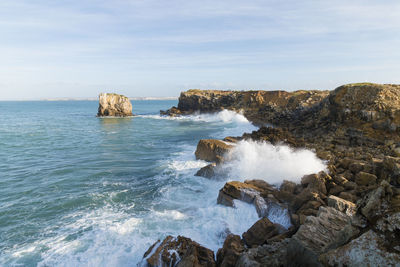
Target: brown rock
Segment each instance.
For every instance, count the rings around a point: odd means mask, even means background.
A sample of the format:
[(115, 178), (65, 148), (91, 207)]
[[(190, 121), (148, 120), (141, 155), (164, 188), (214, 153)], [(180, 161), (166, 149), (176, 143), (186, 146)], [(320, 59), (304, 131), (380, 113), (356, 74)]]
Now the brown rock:
[(252, 248), (241, 254), (239, 259), (237, 263), (236, 262), (236, 267), (260, 267), (264, 266), (275, 267), (289, 266), (290, 265), (287, 259), (287, 250), (289, 239), (285, 239), (279, 242), (274, 242), (262, 245), (255, 248)]
[(294, 194), (296, 187), (296, 183), (290, 181), (284, 180), (281, 185), (280, 187), (280, 191), (287, 192), (291, 194)]
[(194, 266), (201, 267), (199, 266), (215, 267), (216, 263), (214, 259), (214, 253), (210, 250), (204, 247), (188, 238), (180, 236), (174, 238), (171, 236), (167, 236), (162, 242), (158, 241), (153, 245), (149, 249), (144, 255), (144, 258), (149, 266), (153, 267), (160, 266), (164, 267), (171, 266)]
[(348, 191), (350, 192), (341, 192), (339, 195), (339, 197), (345, 200), (355, 203), (357, 201), (357, 197), (355, 193), (356, 192), (352, 192)]
[(355, 182), (359, 185), (364, 185), (364, 186), (373, 184), (375, 183), (377, 179), (376, 175), (364, 172), (360, 172), (356, 175)]
[(302, 177), (301, 182), (302, 185), (311, 189), (318, 192), (322, 192), (321, 193), (326, 195), (327, 194), (327, 190), (325, 184), (326, 180), (331, 179), (330, 176), (323, 172), (319, 172), (321, 173), (308, 175)]
[(353, 203), (344, 199), (332, 195), (327, 198), (328, 206), (336, 209), (347, 214), (347, 215), (352, 216), (355, 214), (356, 210), (356, 204)]
[[(248, 203), (252, 203), (253, 202), (255, 197), (259, 195), (263, 190), (253, 185), (240, 182), (236, 181), (230, 181), (232, 182), (227, 182), (224, 186), (220, 191), (221, 192), (226, 195), (230, 196), (231, 198), (241, 200)], [(223, 203), (218, 203), (221, 204)]]
[(122, 95), (115, 94), (111, 93), (101, 93), (99, 96), (99, 106), (97, 116), (101, 117), (106, 116), (114, 116), (119, 117), (132, 116), (132, 105), (128, 98)]
[(265, 218), (263, 218), (259, 220), (250, 228), (249, 228), (247, 232), (243, 233), (243, 238), (245, 242), (249, 247), (253, 247), (258, 246), (263, 244), (269, 239), (286, 231), (286, 229), (280, 225), (272, 223), (269, 219)]
[(320, 207), (317, 217), (311, 216), (307, 217), (304, 223), (290, 240), (288, 250), (288, 261), (294, 266), (320, 266), (318, 259), (319, 254), (323, 253), (340, 246), (344, 244), (354, 236), (358, 234), (358, 229), (357, 229), (351, 225), (351, 217), (331, 207)]
[(225, 154), (229, 152), (229, 150), (233, 148), (233, 146), (223, 141), (214, 139), (203, 139), (198, 142), (197, 148), (195, 152), (196, 159), (199, 159), (211, 162), (215, 162), (219, 163), (223, 162), (223, 157), (224, 159)]
[(350, 266), (348, 267), (357, 266), (400, 266), (400, 257), (399, 253), (394, 253), (382, 246), (384, 238), (371, 230), (369, 231), (345, 245), (336, 249), (330, 251), (324, 254), (320, 257), (322, 263), (326, 266)]
[(219, 249), (217, 255), (217, 266), (224, 267), (234, 267), (240, 255), (245, 249), (244, 244), (240, 237), (241, 236), (230, 234), (229, 234), (225, 240), (223, 246), (223, 248)]
[(215, 163), (211, 163), (197, 171), (195, 175), (195, 176), (199, 176), (207, 178), (211, 178), (215, 176), (215, 171), (216, 165)]

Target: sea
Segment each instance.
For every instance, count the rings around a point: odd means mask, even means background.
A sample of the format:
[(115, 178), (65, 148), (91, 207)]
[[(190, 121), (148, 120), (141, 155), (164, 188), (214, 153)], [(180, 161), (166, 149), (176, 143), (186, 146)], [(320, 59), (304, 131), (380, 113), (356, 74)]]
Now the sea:
[[(194, 153), (199, 139), (217, 138), (221, 139), (227, 136), (238, 136), (258, 129), (241, 114), (226, 110), (212, 114), (196, 114), (176, 118), (160, 116), (158, 112), (177, 104), (177, 100), (132, 100), (134, 117), (124, 118), (96, 118), (98, 101), (0, 101), (0, 266), (144, 266), (143, 255), (152, 244), (168, 236), (183, 235), (216, 252), (223, 244), (225, 237), (230, 233), (241, 235), (259, 219), (254, 206), (240, 201), (235, 201), (235, 209), (217, 204), (218, 193), (227, 181), (234, 180), (261, 179), (277, 187), (284, 180), (300, 181), (303, 175), (326, 169), (325, 163), (317, 158), (314, 152), (307, 150), (294, 150), (282, 144), (274, 147), (270, 144), (250, 141), (240, 141), (233, 150), (231, 160), (223, 166), (224, 170), (220, 176), (211, 179), (195, 176), (195, 172), (209, 163), (195, 159)], [(287, 227), (291, 226), (283, 214), (273, 219)]]

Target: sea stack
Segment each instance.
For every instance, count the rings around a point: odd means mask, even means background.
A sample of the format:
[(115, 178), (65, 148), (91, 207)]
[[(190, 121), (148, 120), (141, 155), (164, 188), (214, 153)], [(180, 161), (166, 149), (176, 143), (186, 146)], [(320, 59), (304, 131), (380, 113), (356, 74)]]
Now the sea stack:
[(97, 116), (102, 117), (108, 116), (123, 117), (132, 116), (132, 105), (128, 98), (128, 97), (121, 95), (113, 93), (101, 93), (99, 96), (99, 106)]

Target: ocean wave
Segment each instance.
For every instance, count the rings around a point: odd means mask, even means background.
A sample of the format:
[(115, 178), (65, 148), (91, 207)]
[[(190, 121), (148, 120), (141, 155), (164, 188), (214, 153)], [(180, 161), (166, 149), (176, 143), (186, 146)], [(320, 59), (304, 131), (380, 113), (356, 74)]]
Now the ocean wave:
[(229, 173), (229, 177), (234, 180), (259, 179), (263, 180), (271, 184), (279, 185), (283, 180), (287, 180), (295, 182), (300, 182), (301, 177), (305, 175), (315, 173), (326, 169), (325, 163), (317, 157), (315, 153), (306, 149), (293, 149), (286, 145), (274, 145), (265, 142), (247, 141), (239, 141), (230, 154), (231, 160), (224, 164), (223, 169)]

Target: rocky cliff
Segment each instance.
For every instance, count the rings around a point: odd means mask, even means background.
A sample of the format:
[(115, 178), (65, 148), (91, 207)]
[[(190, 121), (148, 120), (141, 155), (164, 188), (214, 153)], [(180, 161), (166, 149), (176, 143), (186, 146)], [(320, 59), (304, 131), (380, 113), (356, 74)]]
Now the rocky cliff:
[(99, 106), (97, 116), (101, 117), (106, 116), (124, 117), (128, 116), (132, 116), (132, 105), (128, 98), (125, 96), (112, 93), (101, 93), (99, 96)]
[(280, 91), (230, 91), (208, 90), (197, 90), (193, 89), (180, 94), (178, 108), (172, 108), (164, 113), (173, 116), (184, 114), (190, 114), (194, 112), (214, 112), (226, 109), (243, 112), (245, 116), (253, 122), (261, 124), (265, 122), (273, 122), (277, 120), (282, 116), (293, 116), (298, 113), (312, 107), (328, 96), (329, 91), (304, 91), (304, 90), (292, 92)]
[[(273, 143), (283, 143), (296, 148), (305, 147), (314, 150), (318, 157), (327, 161), (328, 171), (302, 176), (300, 184), (284, 181), (279, 189), (259, 180), (226, 183), (216, 198), (217, 203), (235, 208), (233, 200), (247, 202), (255, 206), (260, 218), (250, 229), (241, 236), (228, 234), (222, 248), (217, 253), (216, 266), (400, 266), (400, 85), (362, 83), (341, 86), (332, 91), (299, 91), (290, 93), (281, 91), (265, 92), (260, 91), (240, 92), (190, 90), (181, 94), (178, 107), (170, 109), (167, 113), (171, 115), (189, 114), (193, 112), (214, 112), (222, 109), (241, 110), (247, 118), (260, 125), (274, 124), (274, 127), (262, 127), (258, 130), (239, 137), (223, 139), (231, 144), (243, 138)], [(231, 146), (219, 140), (200, 140), (196, 156), (214, 162), (197, 174), (212, 179), (215, 166), (230, 158), (226, 156)], [(287, 217), (292, 226), (287, 229), (272, 221), (270, 214), (287, 211)]]

